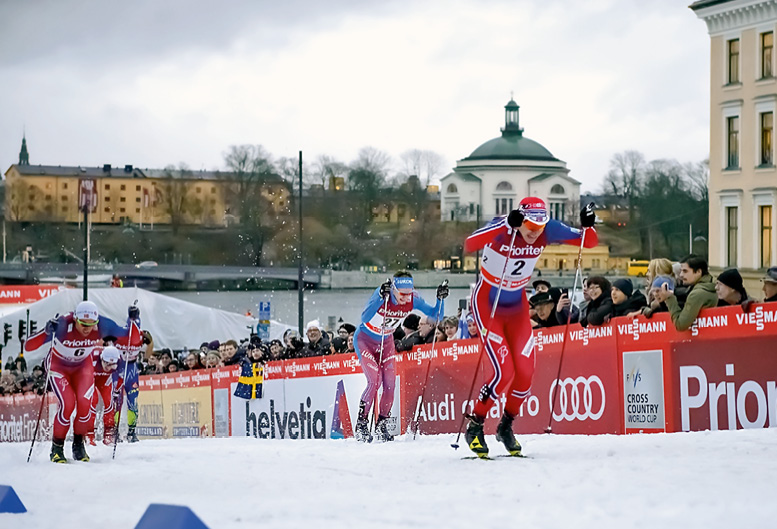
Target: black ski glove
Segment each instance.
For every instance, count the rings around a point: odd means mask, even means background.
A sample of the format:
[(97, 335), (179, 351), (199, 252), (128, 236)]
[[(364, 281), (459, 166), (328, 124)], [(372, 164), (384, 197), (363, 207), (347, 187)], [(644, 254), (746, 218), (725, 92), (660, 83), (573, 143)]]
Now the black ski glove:
[(583, 208), (580, 213), (580, 220), (582, 228), (589, 228), (594, 226), (596, 217), (594, 210), (595, 204), (591, 202)]
[(49, 335), (53, 335), (56, 331), (58, 327), (58, 318), (55, 317), (47, 321), (46, 325), (45, 326), (45, 334)]
[(387, 297), (390, 294), (392, 285), (392, 281), (391, 279), (387, 279), (380, 287), (380, 296), (383, 298)]
[(139, 320), (140, 315), (140, 311), (139, 307), (133, 305), (128, 308), (128, 316), (130, 320), (135, 320), (135, 321)]
[(524, 220), (524, 216), (522, 212), (518, 209), (513, 209), (509, 214), (507, 218), (507, 222), (509, 226), (513, 228), (517, 228), (521, 226)]
[(438, 286), (436, 295), (437, 299), (444, 299), (448, 297), (449, 293), (448, 280), (446, 279)]

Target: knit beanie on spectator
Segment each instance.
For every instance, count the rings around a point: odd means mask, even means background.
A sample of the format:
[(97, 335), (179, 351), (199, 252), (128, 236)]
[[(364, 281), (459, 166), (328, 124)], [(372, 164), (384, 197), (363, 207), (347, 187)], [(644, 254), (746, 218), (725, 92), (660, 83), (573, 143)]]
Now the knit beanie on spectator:
[(746, 298), (746, 295), (743, 284), (743, 280), (737, 269), (727, 269), (720, 273), (717, 279), (719, 281), (730, 288), (739, 292)]
[(622, 278), (614, 281), (612, 287), (616, 288), (622, 292), (628, 297), (631, 297), (633, 290), (633, 283), (628, 279)]
[(407, 328), (413, 331), (417, 331), (419, 328), (420, 318), (417, 314), (411, 313), (405, 319), (402, 325)]
[(661, 289), (665, 283), (667, 286), (668, 290), (674, 291), (675, 283), (672, 277), (663, 275), (658, 275), (653, 281), (651, 287)]
[(218, 340), (213, 340), (215, 341), (211, 341), (208, 345), (208, 349), (211, 350), (218, 350), (221, 344), (220, 343)]

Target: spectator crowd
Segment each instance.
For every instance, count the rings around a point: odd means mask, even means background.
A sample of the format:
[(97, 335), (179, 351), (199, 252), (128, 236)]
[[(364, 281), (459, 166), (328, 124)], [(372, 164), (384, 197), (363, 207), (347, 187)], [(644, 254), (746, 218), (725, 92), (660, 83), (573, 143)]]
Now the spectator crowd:
[[(611, 282), (601, 275), (584, 278), (582, 286), (583, 300), (577, 305), (571, 301), (568, 289), (556, 287), (543, 278), (532, 282), (533, 293), (529, 298), (532, 327), (539, 328), (566, 325), (567, 321), (585, 326), (607, 325), (613, 317), (644, 315), (647, 319), (660, 312), (668, 312), (676, 328), (681, 331), (690, 328), (700, 311), (705, 308), (738, 305), (747, 313), (756, 300), (746, 292), (741, 275), (737, 269), (725, 269), (717, 278), (713, 278), (704, 259), (691, 254), (677, 263), (664, 259), (651, 259), (646, 273), (644, 294), (626, 277)], [(317, 319), (306, 324), (304, 340), (296, 330), (288, 329), (282, 338), (264, 342), (255, 334), (239, 343), (235, 340), (203, 342), (198, 349), (174, 352), (169, 349), (154, 350), (151, 336), (146, 331), (144, 342), (150, 345), (138, 359), (141, 374), (159, 374), (251, 363), (354, 353), (355, 324), (342, 323), (335, 333), (329, 332)], [(412, 313), (406, 317), (393, 336), (397, 352), (408, 351), (417, 345), (478, 337), (480, 332), (472, 314), (460, 306), (456, 315), (443, 317), (439, 322), (428, 317)], [(46, 379), (44, 369), (39, 365), (28, 371), (25, 357), (9, 357), (0, 376), (0, 395), (19, 394), (42, 394)], [(762, 280), (763, 302), (777, 302), (777, 266), (767, 270)]]

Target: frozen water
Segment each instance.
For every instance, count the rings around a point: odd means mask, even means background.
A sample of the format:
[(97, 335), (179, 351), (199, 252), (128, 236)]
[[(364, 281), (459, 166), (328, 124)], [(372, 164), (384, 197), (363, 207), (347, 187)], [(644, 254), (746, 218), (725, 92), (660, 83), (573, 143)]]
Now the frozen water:
[[(38, 444), (30, 464), (25, 463), (29, 443), (0, 443), (0, 484), (12, 485), (29, 511), (25, 514), (0, 514), (2, 529), (134, 528), (149, 503), (187, 505), (212, 529), (255, 527), (292, 528), (387, 528), (391, 527), (484, 529), (496, 527), (603, 528), (691, 528), (772, 527), (777, 513), (773, 483), (777, 470), (777, 429), (620, 436), (571, 436), (549, 435), (520, 436), (529, 459), (463, 460), (467, 449), (451, 450), (452, 435), (421, 437), (417, 440), (399, 438), (393, 443), (364, 445), (353, 440), (323, 441), (260, 440), (245, 438), (144, 441), (134, 445), (120, 444), (114, 461), (109, 446), (90, 447), (91, 462), (56, 465), (48, 461), (49, 443)], [(487, 439), (493, 455), (505, 453), (491, 435)]]

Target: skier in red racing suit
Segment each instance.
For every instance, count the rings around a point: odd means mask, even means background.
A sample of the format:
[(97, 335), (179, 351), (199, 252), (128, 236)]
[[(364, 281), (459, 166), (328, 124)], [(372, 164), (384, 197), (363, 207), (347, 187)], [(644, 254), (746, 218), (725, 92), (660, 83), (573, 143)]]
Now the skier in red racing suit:
[[(504, 393), (506, 397), (504, 412), (496, 432), (496, 439), (504, 444), (510, 455), (521, 457), (521, 447), (513, 435), (512, 424), (523, 402), (530, 394), (535, 365), (534, 340), (529, 318), (529, 306), (524, 289), (530, 280), (537, 261), (546, 245), (557, 243), (580, 245), (581, 231), (549, 218), (544, 201), (535, 197), (527, 197), (507, 216), (496, 217), (486, 226), (476, 231), (466, 240), (465, 251), (470, 252), (482, 249), (481, 277), (473, 292), (471, 300), (472, 312), (478, 326), (493, 377), (481, 388), (466, 430), (466, 438), (469, 448), (480, 457), (488, 457), (488, 451), (483, 432), (484, 420), (495, 399)], [(592, 202), (581, 210), (580, 216), (582, 228), (592, 228), (595, 218)], [(585, 238), (585, 248), (591, 248), (599, 244), (595, 229), (589, 229)], [(502, 285), (493, 319), (491, 315), (501, 279)], [(517, 230), (512, 247), (513, 230)]]

